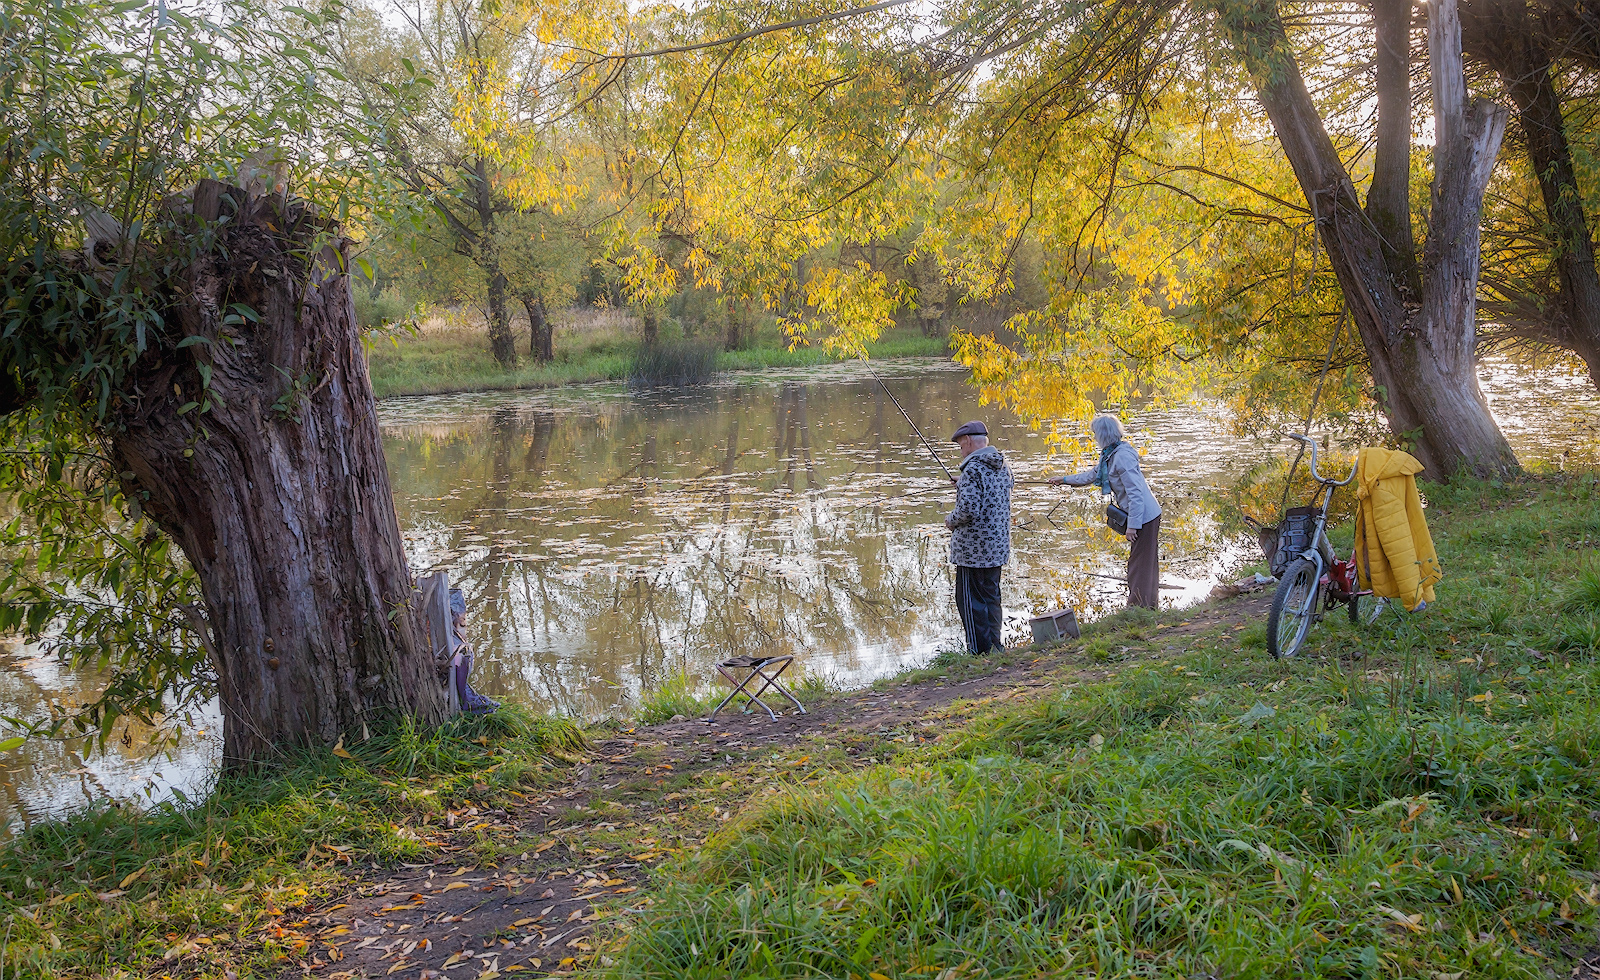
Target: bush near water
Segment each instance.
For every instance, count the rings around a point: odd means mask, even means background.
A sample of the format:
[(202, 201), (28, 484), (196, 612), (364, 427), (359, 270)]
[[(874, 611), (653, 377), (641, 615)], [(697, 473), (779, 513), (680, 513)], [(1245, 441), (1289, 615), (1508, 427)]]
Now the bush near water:
[[(1428, 487), (1430, 522), (1448, 573), (1437, 603), (1421, 616), (1389, 614), (1365, 632), (1332, 615), (1314, 630), (1302, 659), (1278, 663), (1266, 655), (1263, 626), (1184, 633), (1199, 609), (1119, 615), (1087, 627), (1083, 640), (1052, 651), (1012, 650), (996, 663), (949, 655), (887, 684), (928, 682), (1046, 655), (1060, 663), (1047, 688), (956, 707), (919, 742), (898, 732), (864, 736), (856, 759), (825, 738), (743, 766), (676, 777), (671, 789), (694, 800), (704, 845), (657, 869), (649, 905), (639, 893), (586, 967), (617, 977), (1032, 977), (1044, 975), (1478, 978), (1568, 976), (1573, 957), (1597, 945), (1600, 856), (1600, 477), (1586, 472), (1494, 485)], [(9, 919), (8, 977), (282, 975), (296, 951), (273, 934), (282, 914), (367, 868), (430, 857), (425, 841), (447, 810), (562, 781), (583, 735), (570, 725), (510, 708), (488, 718), (461, 718), (432, 736), (397, 726), (357, 745), (290, 758), (282, 769), (226, 782), (206, 799), (139, 811), (107, 807), (29, 829), (0, 854), (0, 912)], [(468, 860), (494, 861), (530, 842), (483, 839)], [(713, 803), (737, 812), (726, 824), (709, 817)]]

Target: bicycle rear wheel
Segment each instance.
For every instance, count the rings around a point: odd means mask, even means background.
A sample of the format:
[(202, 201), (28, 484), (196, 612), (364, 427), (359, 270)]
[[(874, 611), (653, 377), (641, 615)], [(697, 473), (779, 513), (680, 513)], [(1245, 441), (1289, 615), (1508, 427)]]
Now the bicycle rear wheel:
[(1304, 558), (1297, 558), (1290, 563), (1280, 580), (1274, 595), (1267, 624), (1268, 649), (1274, 658), (1281, 659), (1295, 656), (1305, 639), (1316, 610), (1317, 570), (1314, 563)]

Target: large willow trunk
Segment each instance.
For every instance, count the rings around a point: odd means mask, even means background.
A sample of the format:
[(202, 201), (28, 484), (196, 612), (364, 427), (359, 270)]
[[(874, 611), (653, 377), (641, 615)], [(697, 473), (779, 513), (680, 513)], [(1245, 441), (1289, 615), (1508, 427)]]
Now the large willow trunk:
[(231, 768), (268, 756), (283, 746), (355, 738), (382, 715), (407, 712), (431, 723), (442, 719), (446, 703), (412, 594), (338, 230), (300, 204), (203, 180), (193, 196), (192, 209), (198, 219), (225, 218), (214, 245), (177, 270), (171, 310), (190, 343), (142, 359), (135, 396), (124, 402), (113, 448), (128, 494), (179, 543), (202, 583), (224, 716), (224, 758)]
[[(1348, 172), (1329, 138), (1292, 53), (1275, 0), (1256, 0), (1219, 8), (1256, 83), (1258, 94), (1317, 221), (1317, 227), (1370, 361), (1372, 375), (1392, 431), (1438, 480), (1464, 472), (1489, 478), (1517, 470), (1515, 457), (1488, 409), (1476, 376), (1476, 297), (1479, 268), (1479, 222), (1483, 196), (1504, 129), (1506, 111), (1485, 101), (1468, 102), (1462, 70), (1460, 35), (1454, 0), (1431, 0), (1429, 7), (1436, 127), (1435, 172), (1429, 237), (1419, 267), (1412, 265), (1413, 243), (1385, 237), (1404, 233), (1396, 220), (1380, 231), (1362, 207)], [(1379, 93), (1380, 116), (1401, 111), (1409, 121), (1408, 71), (1404, 69), (1409, 14), (1379, 9), (1377, 21), (1385, 90)], [(1379, 118), (1380, 167), (1369, 203), (1375, 215), (1396, 215), (1409, 173), (1408, 128)], [(1409, 10), (1407, 0), (1375, 0), (1380, 8), (1388, 3)]]

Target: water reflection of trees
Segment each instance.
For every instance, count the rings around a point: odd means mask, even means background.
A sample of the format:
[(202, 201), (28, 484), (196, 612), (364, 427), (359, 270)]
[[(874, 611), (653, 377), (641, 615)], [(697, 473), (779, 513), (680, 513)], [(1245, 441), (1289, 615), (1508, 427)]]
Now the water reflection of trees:
[[(214, 769), (215, 740), (207, 738), (203, 721), (198, 731), (192, 730), (168, 753), (151, 751), (156, 730), (131, 719), (122, 719), (102, 751), (88, 738), (34, 738), (4, 756), (5, 766), (0, 768), (0, 834), (47, 815), (59, 815), (89, 801), (131, 798), (144, 789), (161, 796), (171, 784), (191, 793), (207, 784)], [(0, 705), (28, 722), (48, 717), (52, 703), (79, 703), (97, 698), (106, 679), (92, 670), (69, 667), (47, 657), (28, 656), (27, 649), (10, 640), (0, 642)]]
[[(675, 671), (704, 677), (712, 660), (739, 653), (783, 652), (804, 660), (821, 653), (833, 668), (853, 669), (852, 652), (907, 636), (905, 610), (925, 601), (945, 570), (921, 534), (904, 534), (880, 506), (840, 522), (826, 493), (852, 470), (819, 459), (813, 413), (819, 396), (812, 386), (789, 382), (772, 388), (729, 388), (709, 397), (559, 415), (547, 410), (504, 405), (479, 422), (451, 430), (430, 427), (392, 434), (388, 447), (403, 522), (420, 565), (448, 567), (468, 591), (483, 688), (580, 711), (608, 706)], [(888, 472), (881, 398), (874, 398), (866, 427), (874, 475)], [(824, 408), (829, 423), (858, 432), (855, 407), (838, 398)]]
[[(849, 674), (870, 668), (874, 651), (902, 651), (955, 635), (941, 518), (949, 502), (940, 473), (875, 385), (783, 382), (637, 399), (596, 399), (568, 411), (508, 403), (458, 426), (391, 427), (386, 445), (401, 514), (418, 568), (447, 567), (468, 592), (483, 689), (577, 712), (605, 710), (680, 671), (704, 679), (713, 661), (734, 654), (782, 653), (819, 672)], [(1018, 491), (1017, 560), (1008, 575), (1008, 597), (1014, 614), (1071, 602), (1087, 613), (1122, 602), (1121, 587), (1086, 573), (1119, 573), (1125, 547), (1100, 528), (1098, 499), (1086, 493), (1068, 497), (1049, 522), (1040, 518), (1061, 497)], [(895, 382), (911, 416), (940, 429), (974, 410), (958, 376), (933, 375)], [(1176, 499), (1163, 522), (1164, 552), (1207, 554), (1221, 535), (1208, 508)], [(1040, 465), (1012, 425), (1018, 442), (1003, 446), (1023, 467)]]

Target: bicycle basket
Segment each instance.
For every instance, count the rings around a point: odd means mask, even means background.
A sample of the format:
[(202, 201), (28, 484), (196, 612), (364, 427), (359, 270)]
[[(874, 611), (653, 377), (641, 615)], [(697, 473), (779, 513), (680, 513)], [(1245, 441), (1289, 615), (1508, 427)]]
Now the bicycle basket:
[(1321, 515), (1321, 509), (1316, 507), (1296, 507), (1288, 510), (1278, 530), (1277, 546), (1270, 563), (1271, 573), (1280, 578), (1290, 562), (1308, 550), (1311, 546), (1316, 522)]

